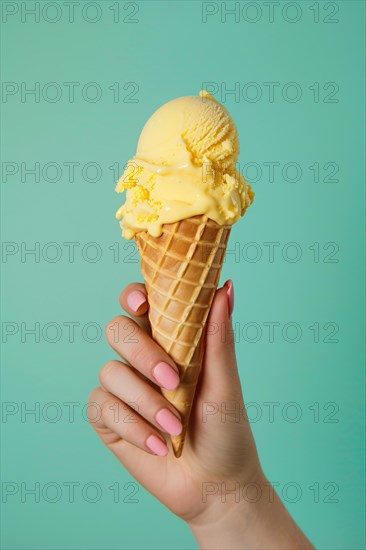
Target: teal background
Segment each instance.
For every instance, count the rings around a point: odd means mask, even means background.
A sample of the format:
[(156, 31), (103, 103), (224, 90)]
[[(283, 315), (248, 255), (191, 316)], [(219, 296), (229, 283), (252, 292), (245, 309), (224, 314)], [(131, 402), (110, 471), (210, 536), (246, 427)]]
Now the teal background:
[[(115, 174), (109, 167), (132, 157), (142, 125), (158, 106), (175, 97), (198, 93), (204, 82), (226, 83), (229, 90), (238, 83), (257, 82), (262, 86), (263, 98), (256, 102), (221, 97), (235, 119), (241, 136), (241, 163), (256, 162), (263, 168), (262, 177), (255, 184), (256, 204), (234, 228), (229, 250), (240, 252), (227, 257), (221, 280), (234, 279), (236, 296), (237, 349), (246, 402), (258, 404), (263, 416), (252, 425), (263, 465), (269, 479), (279, 483), (280, 495), (287, 482), (297, 483), (302, 493), (298, 502), (285, 504), (318, 549), (365, 549), (364, 516), (364, 166), (364, 1), (336, 2), (338, 23), (323, 22), (330, 9), (319, 3), (320, 22), (315, 24), (309, 2), (301, 2), (302, 18), (296, 23), (287, 23), (279, 11), (271, 24), (262, 2), (263, 17), (256, 24), (228, 17), (225, 24), (218, 13), (202, 23), (202, 2), (138, 1), (137, 23), (113, 22), (112, 2), (99, 2), (103, 15), (95, 24), (83, 21), (77, 9), (74, 23), (68, 23), (65, 10), (59, 23), (21, 21), (19, 13), (2, 24), (2, 80), (6, 82), (81, 82), (99, 82), (103, 95), (97, 103), (86, 102), (77, 90), (74, 103), (67, 101), (65, 87), (58, 103), (21, 101), (20, 93), (2, 100), (2, 168), (6, 162), (34, 164), (80, 162), (72, 183), (65, 167), (56, 183), (27, 176), (23, 183), (19, 172), (2, 180), (2, 240), (15, 246), (54, 243), (63, 251), (58, 262), (27, 256), (23, 263), (20, 253), (3, 257), (1, 308), (3, 336), (2, 398), (8, 411), (13, 407), (14, 414), (2, 418), (2, 481), (20, 490), (8, 498), (3, 484), (1, 543), (4, 549), (197, 548), (188, 527), (141, 488), (129, 503), (131, 477), (99, 441), (81, 414), (91, 389), (98, 384), (98, 371), (113, 355), (99, 331), (119, 311), (118, 296), (125, 284), (140, 279), (137, 257), (121, 238), (114, 215), (122, 199), (114, 193)], [(36, 503), (31, 495), (21, 502), (21, 483), (44, 486), (51, 481), (63, 489), (59, 500), (51, 504), (55, 489)], [(340, 167), (335, 182), (325, 182), (322, 168), (318, 184), (308, 166), (335, 162)], [(280, 90), (288, 81), (300, 84), (303, 98), (294, 104), (283, 99)], [(287, 322), (297, 322), (302, 332), (299, 342), (289, 344), (280, 332)], [(299, 181), (290, 183), (280, 171), (287, 162), (297, 162), (303, 170)], [(288, 241), (298, 243), (303, 257), (294, 263), (284, 260), (281, 252)], [(94, 184), (82, 177), (81, 166), (89, 162), (99, 163), (102, 174)], [(100, 486), (101, 500), (91, 503), (82, 498), (82, 489), (89, 481)], [(95, 264), (82, 257), (82, 247), (91, 242), (97, 243), (102, 256)], [(323, 85), (328, 82), (338, 83), (337, 103), (325, 103)], [(21, 328), (38, 324), (50, 331), (37, 342)], [(263, 254), (256, 263), (248, 261), (245, 244), (252, 241)], [(138, 84), (137, 103), (123, 102), (131, 88), (122, 89), (130, 81)], [(280, 82), (273, 102), (269, 102), (263, 82)], [(26, 406), (43, 410), (38, 419), (15, 412)], [(324, 262), (329, 241), (339, 248), (332, 263)], [(285, 408), (294, 401), (302, 414), (297, 423), (287, 419), (295, 410)], [(77, 242), (74, 262), (68, 261), (65, 242)], [(281, 163), (271, 183), (264, 162)], [(258, 323), (263, 333), (257, 343), (251, 342), (256, 325), (248, 329), (247, 322)], [(65, 481), (77, 483), (74, 502), (69, 502)], [(115, 104), (110, 86), (119, 81), (122, 99)], [(340, 327), (333, 343), (324, 341), (330, 333), (329, 321)], [(76, 402), (74, 423), (68, 420), (66, 402)], [(266, 322), (280, 323), (271, 344)], [(267, 402), (278, 402), (273, 423), (269, 420)], [(316, 103), (309, 85), (320, 82), (320, 100)], [(268, 242), (278, 242), (273, 263), (268, 258)], [(72, 343), (64, 323), (78, 323)], [(320, 323), (319, 343), (315, 342), (310, 325)], [(119, 483), (120, 497), (115, 504), (110, 486)], [(121, 19), (134, 9), (121, 2)], [(318, 242), (320, 247), (319, 262), (309, 247)], [(313, 483), (319, 484), (319, 503), (314, 500)], [(314, 403), (319, 403), (320, 419), (314, 417)], [(83, 339), (82, 328), (88, 323), (98, 324), (90, 327)], [(62, 411), (59, 421), (48, 421), (56, 412)], [(6, 337), (11, 326), (16, 334)]]

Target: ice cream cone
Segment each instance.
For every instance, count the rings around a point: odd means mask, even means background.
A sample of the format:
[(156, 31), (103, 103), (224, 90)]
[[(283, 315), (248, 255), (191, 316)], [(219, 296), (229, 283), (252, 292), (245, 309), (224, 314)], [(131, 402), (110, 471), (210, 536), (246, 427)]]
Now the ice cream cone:
[(136, 239), (141, 257), (141, 267), (148, 295), (149, 305), (149, 314), (153, 338), (169, 355), (178, 367), (180, 372), (180, 384), (175, 391), (162, 390), (164, 396), (180, 413), (183, 426), (182, 434), (171, 438), (175, 457), (181, 456), (186, 435), (195, 392), (204, 354), (204, 332), (207, 319), (219, 280), (231, 227), (227, 225), (219, 225), (205, 215), (201, 215), (188, 218), (178, 222), (164, 225), (162, 235), (154, 238), (147, 231), (136, 233)]
[(204, 352), (203, 341), (205, 326), (219, 280), (231, 226), (239, 221), (253, 201), (254, 194), (236, 165), (240, 149), (238, 131), (229, 111), (204, 89), (198, 96), (187, 96), (175, 99), (162, 106), (149, 118), (140, 135), (135, 156), (127, 166), (116, 187), (118, 193), (126, 192), (126, 200), (115, 215), (120, 221), (123, 236), (128, 239), (136, 238), (142, 259), (141, 266), (146, 285), (150, 307), (149, 314), (154, 338), (176, 363), (180, 371), (181, 381), (176, 390), (163, 392), (166, 397), (180, 412), (184, 429), (182, 434), (171, 439), (176, 457), (181, 456)]

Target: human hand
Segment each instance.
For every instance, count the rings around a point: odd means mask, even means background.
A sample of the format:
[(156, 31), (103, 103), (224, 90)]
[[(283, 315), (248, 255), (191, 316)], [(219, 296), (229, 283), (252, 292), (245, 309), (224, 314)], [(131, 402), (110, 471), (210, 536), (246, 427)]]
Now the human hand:
[[(178, 411), (160, 394), (159, 385), (173, 390), (179, 383), (178, 370), (169, 356), (151, 338), (147, 312), (148, 308), (145, 286), (137, 283), (129, 285), (121, 294), (120, 303), (131, 318), (122, 315), (113, 319), (107, 326), (106, 335), (111, 346), (126, 363), (116, 360), (109, 361), (102, 369), (100, 375), (101, 386), (91, 393), (90, 402), (99, 406), (102, 414), (92, 425), (104, 443), (136, 479), (174, 513), (187, 521), (202, 546), (233, 548), (256, 547), (276, 548), (285, 546), (271, 546), (264, 536), (250, 531), (253, 517), (258, 525), (270, 500), (264, 497), (257, 507), (246, 499), (231, 499), (223, 496), (223, 488), (256, 486), (263, 488), (268, 484), (261, 468), (249, 422), (246, 415), (236, 359), (231, 315), (233, 307), (233, 284), (229, 280), (216, 294), (207, 323), (204, 360), (182, 455), (178, 460), (171, 451), (168, 434), (178, 435), (181, 428)], [(287, 513), (276, 495), (270, 512), (284, 517)], [(217, 532), (219, 526), (232, 531), (221, 539)], [(296, 528), (292, 536), (304, 535)], [(243, 527), (248, 533), (243, 541)], [(294, 548), (304, 548), (307, 546), (290, 546)]]

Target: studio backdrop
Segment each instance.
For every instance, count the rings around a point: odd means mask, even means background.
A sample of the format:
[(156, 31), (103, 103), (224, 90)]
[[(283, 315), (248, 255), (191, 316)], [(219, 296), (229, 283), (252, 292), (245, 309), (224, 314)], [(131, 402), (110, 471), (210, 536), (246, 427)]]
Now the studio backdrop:
[(9, 550), (197, 548), (189, 528), (142, 488), (104, 447), (87, 421), (87, 401), (102, 366), (115, 356), (104, 337), (105, 325), (122, 311), (117, 298), (127, 283), (142, 280), (136, 244), (123, 239), (115, 214), (122, 201), (113, 189), (129, 158), (133, 157), (143, 124), (159, 106), (176, 97), (197, 94), (205, 88), (230, 111), (240, 132), (241, 147), (238, 168), (255, 189), (255, 200), (246, 217), (233, 228), (221, 279), (235, 281), (236, 305), (233, 319), (239, 367), (247, 408), (263, 468), (296, 521), (319, 549), (364, 549), (364, 314), (364, 165), (364, 69), (365, 4), (361, 1), (233, 2), (100, 0), (93, 2), (2, 1), (2, 123), (2, 283), (1, 306), (2, 348), (2, 511), (1, 546)]

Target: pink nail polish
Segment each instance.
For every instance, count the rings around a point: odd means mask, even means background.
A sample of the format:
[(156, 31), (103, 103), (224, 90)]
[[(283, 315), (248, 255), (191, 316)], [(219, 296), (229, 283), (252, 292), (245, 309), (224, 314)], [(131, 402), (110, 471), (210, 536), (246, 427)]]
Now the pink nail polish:
[(229, 314), (229, 318), (231, 319), (234, 308), (234, 289), (233, 282), (232, 280), (228, 280), (225, 284), (224, 286), (226, 286), (227, 290), (228, 302)]
[(127, 295), (127, 303), (130, 308), (133, 312), (137, 312), (141, 305), (146, 302), (146, 297), (142, 292), (138, 291), (134, 291)]
[(152, 435), (146, 440), (146, 444), (149, 449), (155, 454), (159, 456), (166, 456), (168, 453), (168, 448), (164, 442), (158, 437), (156, 435)]
[(164, 362), (160, 362), (152, 371), (155, 378), (158, 384), (166, 389), (171, 390), (175, 389), (178, 385), (180, 380), (178, 375), (172, 367), (168, 364)]
[(159, 411), (156, 415), (156, 420), (160, 425), (163, 429), (165, 431), (171, 435), (175, 436), (180, 434), (183, 428), (182, 424), (178, 418), (168, 409), (164, 408)]

